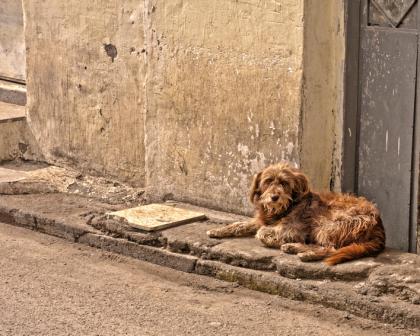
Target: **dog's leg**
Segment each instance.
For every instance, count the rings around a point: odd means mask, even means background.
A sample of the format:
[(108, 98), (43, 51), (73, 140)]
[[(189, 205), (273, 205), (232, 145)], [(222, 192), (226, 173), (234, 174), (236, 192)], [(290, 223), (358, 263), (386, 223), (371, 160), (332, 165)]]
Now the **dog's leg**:
[(322, 260), (332, 255), (336, 250), (335, 248), (331, 247), (322, 247), (318, 246), (316, 247), (308, 250), (304, 252), (298, 253), (297, 255), (301, 261), (305, 262), (316, 261)]
[(291, 229), (286, 227), (286, 228), (282, 225), (275, 226), (264, 226), (259, 229), (255, 237), (260, 240), (265, 246), (273, 248), (280, 248), (284, 244), (293, 242), (294, 243), (304, 243), (305, 239), (304, 234), (298, 230)]
[(260, 225), (256, 220), (252, 220), (247, 222), (238, 222), (227, 225), (223, 227), (207, 231), (207, 235), (212, 238), (240, 237), (253, 236), (257, 231), (260, 227)]

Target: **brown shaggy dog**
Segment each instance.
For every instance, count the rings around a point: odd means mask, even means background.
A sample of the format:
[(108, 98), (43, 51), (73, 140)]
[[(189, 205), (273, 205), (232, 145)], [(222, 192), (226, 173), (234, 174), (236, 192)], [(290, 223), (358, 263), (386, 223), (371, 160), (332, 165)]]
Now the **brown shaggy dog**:
[(364, 198), (350, 195), (330, 192), (317, 193), (310, 190), (307, 177), (297, 169), (286, 163), (281, 163), (267, 167), (256, 175), (252, 184), (250, 198), (256, 209), (256, 216), (249, 222), (239, 222), (206, 232), (210, 237), (217, 238), (255, 236), (266, 246), (274, 248), (281, 248), (285, 253), (297, 254), (302, 261), (324, 260), (329, 266), (366, 256), (376, 255), (385, 248), (385, 234), (379, 212), (375, 205)]

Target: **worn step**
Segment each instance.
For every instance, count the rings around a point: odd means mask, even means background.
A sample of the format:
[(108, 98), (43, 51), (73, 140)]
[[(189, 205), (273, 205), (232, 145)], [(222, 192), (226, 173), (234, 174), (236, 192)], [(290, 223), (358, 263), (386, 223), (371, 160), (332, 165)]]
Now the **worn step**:
[(25, 107), (20, 105), (13, 104), (7, 103), (0, 101), (0, 123), (2, 123), (14, 121), (20, 121), (25, 120), (26, 116)]
[(22, 106), (26, 105), (27, 98), (26, 97), (26, 85), (7, 81), (0, 79), (0, 102), (3, 102)]
[(42, 159), (41, 155), (34, 138), (27, 124), (25, 107), (20, 105), (7, 103), (0, 101), (0, 162), (18, 159), (34, 160), (38, 159)]

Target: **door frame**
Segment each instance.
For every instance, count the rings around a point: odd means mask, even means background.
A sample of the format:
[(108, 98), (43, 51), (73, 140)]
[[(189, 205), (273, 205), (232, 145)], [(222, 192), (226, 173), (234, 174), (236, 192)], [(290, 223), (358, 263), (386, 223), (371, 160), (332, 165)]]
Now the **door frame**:
[[(358, 194), (358, 189), (359, 137), (360, 131), (360, 108), (359, 63), (360, 41), (361, 11), (362, 7), (368, 0), (344, 0), (345, 38), (344, 86), (343, 113), (343, 153), (342, 160), (341, 181), (342, 191)], [(410, 206), (409, 241), (409, 252), (417, 253), (417, 233), (417, 222), (418, 218), (417, 209), (417, 201), (419, 177), (419, 126), (420, 122), (418, 114), (420, 110), (420, 74), (418, 71), (417, 77), (415, 110), (414, 117), (412, 158), (411, 177)], [(417, 68), (419, 72), (420, 66), (420, 41), (418, 42)], [(418, 30), (420, 27), (420, 1), (418, 7)], [(420, 33), (418, 35), (420, 40)]]

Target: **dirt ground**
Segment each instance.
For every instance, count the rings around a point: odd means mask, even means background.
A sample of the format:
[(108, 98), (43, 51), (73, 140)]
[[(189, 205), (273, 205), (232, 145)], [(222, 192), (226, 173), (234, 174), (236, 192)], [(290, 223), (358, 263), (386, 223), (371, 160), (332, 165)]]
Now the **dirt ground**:
[(235, 285), (200, 276), (180, 272), (64, 241), (60, 239), (0, 223), (0, 335), (259, 335), (324, 335), (416, 335), (414, 331), (395, 329), (388, 325), (361, 319), (349, 314), (244, 289)]

